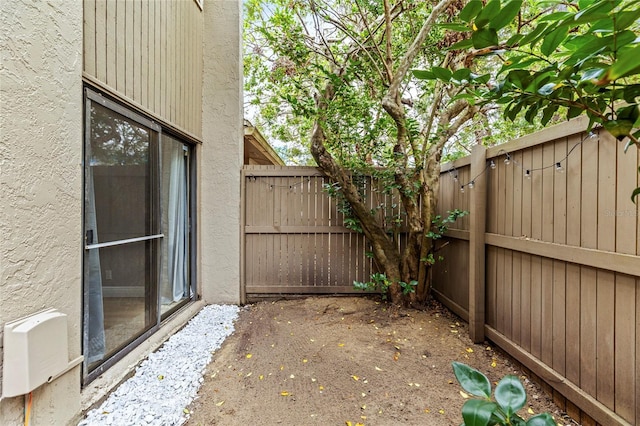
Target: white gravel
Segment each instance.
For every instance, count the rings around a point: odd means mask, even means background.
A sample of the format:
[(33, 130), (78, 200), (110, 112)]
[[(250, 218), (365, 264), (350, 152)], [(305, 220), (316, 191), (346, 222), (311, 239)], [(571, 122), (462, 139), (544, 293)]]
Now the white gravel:
[(210, 305), (203, 308), (184, 328), (168, 339), (162, 347), (152, 354), (137, 367), (135, 375), (120, 385), (99, 408), (90, 411), (78, 426), (93, 425), (112, 425), (116, 426), (137, 425), (180, 425), (185, 422), (188, 416), (185, 409), (195, 397), (202, 382), (205, 368), (211, 360), (212, 354), (234, 330), (234, 322), (238, 315), (239, 307), (232, 305)]

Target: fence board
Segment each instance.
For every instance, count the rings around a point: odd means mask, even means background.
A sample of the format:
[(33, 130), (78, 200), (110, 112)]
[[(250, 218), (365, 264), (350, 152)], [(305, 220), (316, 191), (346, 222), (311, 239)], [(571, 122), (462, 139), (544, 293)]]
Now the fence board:
[[(549, 384), (569, 398), (564, 406), (578, 419), (588, 424), (639, 424), (640, 408), (640, 316), (638, 309), (640, 298), (640, 226), (637, 207), (628, 197), (638, 183), (639, 151), (626, 155), (621, 152), (623, 146), (603, 131), (596, 131), (596, 138), (588, 137), (583, 131), (587, 121), (577, 120), (487, 151), (487, 161), (493, 160), (497, 166), (490, 177), (486, 198), (488, 211), (486, 242), (487, 315), (486, 333), (508, 351), (522, 358), (529, 367), (546, 375), (547, 367), (564, 379), (561, 384), (550, 380)], [(453, 275), (452, 270), (466, 264), (466, 248), (452, 242), (447, 252), (448, 260), (437, 266), (433, 276)], [(445, 301), (459, 310), (466, 307), (454, 298), (467, 285), (465, 280), (450, 281), (455, 288), (438, 289)], [(448, 183), (441, 186), (441, 210), (464, 207), (465, 195), (455, 194), (451, 198), (445, 193)], [(456, 231), (448, 234), (452, 241), (465, 242), (466, 234)], [(513, 161), (503, 168), (506, 150)], [(468, 159), (462, 159), (453, 164), (460, 170)], [(561, 162), (563, 172), (556, 171), (556, 162)], [(531, 180), (524, 177), (526, 169), (531, 170)]]

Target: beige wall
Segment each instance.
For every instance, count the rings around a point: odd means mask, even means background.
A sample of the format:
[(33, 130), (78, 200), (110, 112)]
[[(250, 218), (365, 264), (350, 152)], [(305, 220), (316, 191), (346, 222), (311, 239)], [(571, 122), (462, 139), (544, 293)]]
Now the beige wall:
[[(0, 44), (2, 48), (2, 64), (0, 71), (0, 243), (0, 324), (49, 307), (56, 308), (68, 315), (69, 352), (72, 359), (80, 355), (81, 329), (81, 294), (82, 118), (82, 3), (60, 0), (34, 1), (30, 0), (2, 1), (0, 9)], [(34, 391), (33, 424), (65, 424), (80, 408), (80, 367), (76, 368), (59, 379)], [(24, 398), (18, 397), (0, 401), (0, 425), (22, 424)]]
[(241, 2), (236, 0), (205, 1), (204, 14), (204, 69), (202, 98), (203, 118), (203, 144), (198, 147), (198, 177), (199, 275), (200, 285), (205, 301), (212, 303), (223, 302), (237, 303), (240, 299), (239, 281), (240, 247), (240, 175), (243, 159), (242, 82), (241, 35)]
[[(83, 92), (83, 3), (79, 0), (3, 0), (0, 9), (0, 43), (3, 47), (0, 71), (0, 292), (0, 325), (47, 307), (54, 307), (67, 314), (70, 358), (80, 355), (82, 331), (82, 208)], [(198, 48), (191, 58), (207, 69), (191, 68), (206, 89), (185, 114), (171, 115), (171, 104), (162, 120), (197, 137), (202, 132), (202, 144), (198, 146), (198, 287), (207, 302), (239, 302), (239, 261), (240, 171), (242, 160), (241, 1), (205, 1), (205, 10), (189, 28), (208, 26), (192, 41)], [(80, 367), (75, 368), (52, 383), (34, 391), (32, 424), (62, 425), (76, 421), (81, 413), (115, 386), (134, 366), (200, 309), (201, 301), (188, 307), (103, 375), (82, 390)], [(0, 400), (0, 425), (23, 423), (24, 397)], [(145, 107), (144, 94), (140, 91), (140, 98), (125, 85), (124, 92), (87, 74), (88, 81)], [(135, 1), (136, 6), (154, 8), (163, 1), (151, 2)], [(109, 3), (87, 1), (94, 8)], [(147, 91), (146, 102), (150, 102), (151, 92)], [(185, 98), (176, 98), (174, 102), (184, 102)], [(207, 117), (201, 125), (200, 116)]]

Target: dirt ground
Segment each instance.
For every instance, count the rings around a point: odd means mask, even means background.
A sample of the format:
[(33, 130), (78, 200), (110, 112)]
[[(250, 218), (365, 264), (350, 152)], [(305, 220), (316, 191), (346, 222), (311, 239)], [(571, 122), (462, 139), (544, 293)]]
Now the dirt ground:
[(262, 302), (244, 308), (239, 315), (234, 333), (213, 356), (198, 397), (188, 409), (192, 413), (187, 425), (344, 425), (361, 423), (367, 425), (458, 425), (463, 421), (460, 412), (464, 400), (451, 368), (451, 361), (464, 362), (484, 372), (494, 384), (506, 374), (517, 374), (525, 384), (529, 398), (527, 405), (520, 414), (526, 417), (544, 411), (550, 412), (559, 424), (569, 424), (549, 398), (504, 356), (492, 346), (472, 344), (468, 337), (467, 324), (436, 303), (427, 311), (392, 309), (377, 300), (360, 297), (315, 297), (303, 299)]

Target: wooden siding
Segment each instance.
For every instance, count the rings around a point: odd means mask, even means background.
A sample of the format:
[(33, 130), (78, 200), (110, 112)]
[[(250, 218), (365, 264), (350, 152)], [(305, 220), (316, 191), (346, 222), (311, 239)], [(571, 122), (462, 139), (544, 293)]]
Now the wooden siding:
[[(486, 243), (485, 330), (488, 336), (564, 395), (567, 409), (587, 424), (640, 424), (640, 249), (639, 242), (640, 224), (638, 208), (630, 199), (631, 192), (638, 184), (639, 153), (634, 148), (623, 154), (624, 146), (602, 130), (593, 138), (584, 133), (585, 121), (577, 120), (486, 151), (487, 164), (493, 160), (497, 168), (488, 170), (481, 177), (486, 182)], [(447, 248), (445, 261), (436, 267), (434, 287), (443, 302), (469, 317), (468, 288), (474, 284), (469, 282), (469, 228), (462, 227), (448, 234), (452, 244)], [(469, 179), (468, 167), (463, 159), (443, 166), (439, 209), (441, 214), (454, 208), (469, 209), (473, 216), (475, 205), (469, 205), (469, 189), (461, 194), (460, 185), (469, 181), (453, 182), (451, 170), (456, 167), (459, 175)], [(505, 152), (510, 153), (511, 165), (504, 164)], [(556, 162), (562, 162), (563, 172), (555, 171)], [(531, 170), (531, 178), (524, 177), (526, 169)]]
[(202, 12), (195, 1), (133, 0), (84, 0), (84, 75), (107, 86), (123, 98), (132, 102), (171, 125), (197, 137), (201, 137), (202, 121), (201, 105), (202, 73), (202, 39), (203, 23)]

